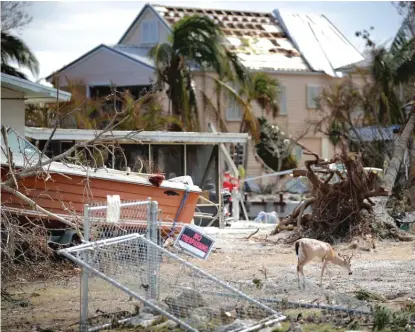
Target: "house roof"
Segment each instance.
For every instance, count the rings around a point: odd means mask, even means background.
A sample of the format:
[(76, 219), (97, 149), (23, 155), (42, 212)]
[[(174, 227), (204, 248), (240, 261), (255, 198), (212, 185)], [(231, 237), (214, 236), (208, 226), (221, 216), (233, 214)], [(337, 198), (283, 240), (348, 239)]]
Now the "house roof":
[(311, 68), (315, 71), (322, 71), (331, 76), (338, 77), (343, 75), (336, 69), (364, 60), (363, 56), (324, 15), (306, 14), (291, 13), (284, 10), (274, 10), (274, 15), (294, 44), (304, 57)]
[[(137, 47), (123, 44), (125, 38), (133, 29), (144, 13), (149, 10), (155, 14), (170, 32), (173, 25), (183, 17), (196, 14), (208, 16), (216, 22), (224, 32), (225, 36), (224, 42), (229, 49), (236, 53), (246, 67), (252, 70), (284, 72), (323, 72), (331, 76), (338, 76), (342, 74), (335, 69), (363, 60), (362, 56), (329, 20), (323, 15), (290, 14), (284, 11), (276, 10), (272, 13), (268, 12), (261, 12), (184, 7), (146, 4), (115, 46), (100, 45), (58, 71), (62, 71), (68, 68), (100, 48), (105, 47), (150, 68), (154, 69), (154, 63), (148, 56), (149, 48)], [(53, 74), (46, 78), (49, 82)]]
[[(400, 125), (393, 125), (386, 127), (370, 126), (358, 128), (355, 128), (362, 141), (372, 142), (373, 141), (389, 141), (393, 140), (396, 136), (396, 132), (400, 130)], [(358, 141), (360, 140), (356, 134), (354, 130), (350, 130), (348, 136), (353, 140)]]
[[(149, 48), (141, 48), (132, 46), (124, 45), (115, 45), (111, 46), (109, 45), (101, 44), (84, 54), (67, 65), (56, 71), (57, 72), (61, 72), (73, 66), (80, 61), (92, 55), (96, 52), (102, 49), (105, 49), (127, 58), (134, 61), (138, 64), (142, 65), (151, 69), (154, 69), (154, 64), (152, 60), (148, 56)], [(47, 81), (50, 81), (55, 73), (53, 73), (46, 78)]]
[(150, 48), (138, 47), (130, 45), (125, 45), (118, 44), (111, 46), (107, 46), (118, 52), (123, 54), (130, 58), (138, 61), (139, 63), (144, 64), (148, 66), (153, 69), (155, 68), (154, 60), (149, 56), (149, 54)]
[[(103, 135), (103, 138), (123, 139), (127, 143), (148, 142), (170, 144), (202, 144), (239, 143), (246, 144), (250, 138), (247, 133), (221, 133), (199, 132), (179, 132), (157, 131), (144, 131), (140, 132), (115, 130)], [(96, 137), (97, 131), (85, 129), (67, 129), (57, 128), (51, 140), (68, 140), (72, 141), (76, 138), (77, 141), (81, 141), (90, 140)], [(48, 140), (54, 129), (52, 128), (25, 127), (25, 136), (37, 140)]]
[(245, 66), (253, 70), (296, 71), (311, 71), (303, 57), (290, 40), (282, 27), (272, 13), (266, 12), (251, 12), (235, 10), (226, 10), (182, 7), (157, 5), (149, 5), (154, 9), (164, 22), (171, 26), (178, 22), (183, 17), (197, 14), (207, 16), (220, 26), (226, 36), (224, 42), (229, 49), (237, 54)]
[(57, 101), (57, 99), (62, 102), (63, 101), (69, 101), (71, 98), (71, 93), (42, 85), (38, 83), (32, 82), (24, 79), (1, 73), (1, 84), (2, 88), (6, 88), (10, 90), (16, 91), (24, 94), (25, 104), (48, 103), (52, 103)]

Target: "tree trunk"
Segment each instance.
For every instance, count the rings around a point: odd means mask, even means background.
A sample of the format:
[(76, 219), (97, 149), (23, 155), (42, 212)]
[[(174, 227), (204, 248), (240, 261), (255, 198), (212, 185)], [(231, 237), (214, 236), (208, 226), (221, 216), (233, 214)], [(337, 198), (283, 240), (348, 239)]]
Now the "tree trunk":
[(408, 147), (409, 140), (413, 139), (414, 135), (415, 121), (415, 105), (413, 105), (411, 113), (403, 131), (395, 145), (393, 156), (385, 173), (384, 180), (384, 188), (388, 193), (388, 195), (391, 195), (392, 191), (404, 157), (405, 151)]

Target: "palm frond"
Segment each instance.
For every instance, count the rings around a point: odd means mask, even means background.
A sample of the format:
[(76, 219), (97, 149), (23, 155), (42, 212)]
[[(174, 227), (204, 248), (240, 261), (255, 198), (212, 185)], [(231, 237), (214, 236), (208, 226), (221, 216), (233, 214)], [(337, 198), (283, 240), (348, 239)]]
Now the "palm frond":
[(257, 101), (261, 107), (268, 113), (272, 113), (273, 118), (277, 116), (279, 111), (279, 106), (277, 101), (279, 92), (278, 89), (279, 84), (277, 80), (272, 78), (268, 75), (264, 73), (254, 73), (252, 81), (252, 94), (251, 98)]
[(24, 79), (27, 79), (27, 76), (23, 73), (17, 69), (13, 67), (2, 62), (1, 67), (1, 72), (9, 75)]
[(27, 45), (20, 39), (14, 36), (7, 32), (1, 31), (1, 53), (2, 73), (4, 67), (10, 66), (10, 62), (14, 61), (21, 67), (25, 67), (29, 69), (34, 75), (38, 75), (39, 69), (39, 65), (38, 61)]

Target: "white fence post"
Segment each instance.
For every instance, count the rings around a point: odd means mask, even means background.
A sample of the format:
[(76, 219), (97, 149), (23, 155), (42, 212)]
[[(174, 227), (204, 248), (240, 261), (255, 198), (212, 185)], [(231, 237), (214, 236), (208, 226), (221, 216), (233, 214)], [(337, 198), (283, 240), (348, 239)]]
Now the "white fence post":
[[(157, 251), (155, 247), (150, 248), (151, 277), (149, 281), (150, 283), (150, 299), (158, 299), (159, 292), (158, 289), (159, 265), (160, 264), (159, 260), (159, 256)], [(158, 202), (152, 201), (150, 209), (151, 209), (150, 216), (151, 223), (150, 224), (150, 240), (158, 246)]]
[[(147, 297), (150, 299), (157, 299), (158, 295), (158, 289), (157, 285), (158, 277), (158, 265), (157, 254), (156, 250), (152, 247), (147, 245), (146, 248), (147, 253), (148, 275), (147, 279), (148, 281), (148, 288)], [(158, 244), (158, 236), (157, 232), (158, 228), (158, 202), (152, 201), (149, 197), (148, 202), (149, 200), (147, 215), (147, 227), (146, 238), (156, 244)]]

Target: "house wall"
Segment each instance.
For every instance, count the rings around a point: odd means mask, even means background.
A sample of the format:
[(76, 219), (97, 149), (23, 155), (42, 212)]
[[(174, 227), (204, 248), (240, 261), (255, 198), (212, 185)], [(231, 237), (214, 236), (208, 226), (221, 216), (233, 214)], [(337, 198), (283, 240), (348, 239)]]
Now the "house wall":
[[(286, 103), (287, 115), (278, 115), (275, 119), (270, 115), (266, 115), (257, 103), (253, 103), (252, 107), (256, 117), (264, 115), (271, 124), (277, 125), (287, 134), (292, 135), (294, 139), (301, 137), (298, 141), (307, 148), (324, 158), (331, 158), (336, 151), (326, 136), (320, 133), (314, 133), (315, 124), (320, 118), (319, 112), (315, 109), (308, 109), (307, 104), (307, 85), (316, 85), (324, 87), (341, 83), (346, 78), (334, 78), (321, 73), (270, 73), (269, 75), (278, 80), (281, 85), (285, 86), (286, 96)], [(207, 102), (199, 95), (199, 105), (201, 123), (203, 132), (207, 130), (208, 122), (213, 122), (219, 131), (220, 126), (218, 113), (213, 110), (212, 104), (216, 106), (217, 102), (215, 84), (214, 80), (200, 73), (195, 76), (196, 88), (202, 90), (206, 96), (211, 101)], [(263, 169), (259, 162), (255, 160), (253, 152), (253, 144), (250, 144), (248, 157), (247, 176), (258, 176), (263, 173)], [(226, 120), (226, 99), (223, 95), (220, 100), (221, 104), (221, 115), (226, 124), (227, 129), (232, 132), (239, 132), (241, 121), (232, 121)], [(303, 166), (304, 161), (314, 157), (303, 155), (298, 166)]]
[(101, 48), (92, 54), (81, 60), (72, 66), (59, 73), (59, 84), (60, 88), (68, 86), (71, 81), (76, 82), (81, 82), (86, 85), (107, 85), (111, 82), (119, 86), (142, 85), (148, 85), (150, 78), (155, 79), (153, 69), (142, 66), (136, 62), (105, 48)]
[(125, 44), (143, 47), (150, 47), (155, 44), (147, 44), (142, 42), (142, 37), (140, 28), (143, 21), (149, 21), (153, 20), (158, 22), (158, 43), (163, 43), (168, 41), (168, 37), (170, 34), (170, 32), (157, 15), (151, 10), (148, 7), (142, 14), (140, 18), (136, 23), (130, 32), (124, 37), (123, 44)]
[[(25, 127), (25, 111), (24, 94), (2, 87), (1, 90), (1, 124), (4, 125), (13, 127), (18, 133), (24, 137)], [(14, 98), (12, 99), (5, 99), (7, 98)]]

